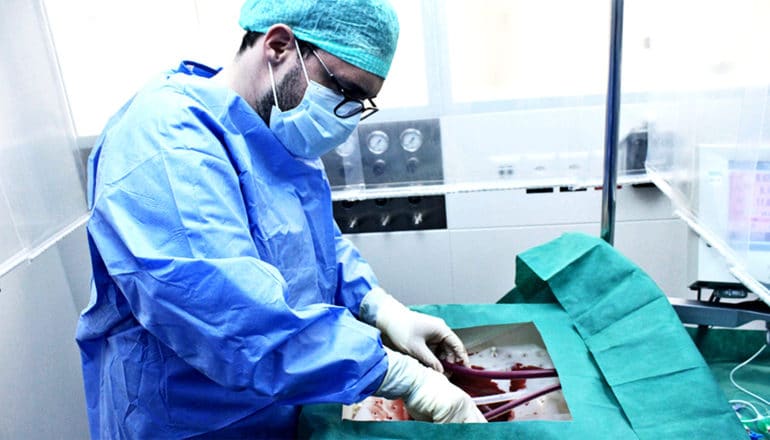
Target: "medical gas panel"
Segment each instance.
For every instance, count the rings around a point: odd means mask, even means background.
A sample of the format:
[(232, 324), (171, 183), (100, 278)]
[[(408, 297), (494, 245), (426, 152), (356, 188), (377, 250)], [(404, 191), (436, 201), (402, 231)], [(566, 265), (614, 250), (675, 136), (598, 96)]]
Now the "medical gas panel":
[[(345, 143), (322, 157), (330, 184), (335, 192), (334, 214), (341, 231), (345, 233), (387, 232), (417, 230), (446, 229), (445, 198), (443, 194), (433, 194), (421, 190), (442, 185), (444, 181), (440, 127), (438, 119), (419, 120), (362, 124)], [(343, 197), (345, 193), (351, 194), (348, 198)]]

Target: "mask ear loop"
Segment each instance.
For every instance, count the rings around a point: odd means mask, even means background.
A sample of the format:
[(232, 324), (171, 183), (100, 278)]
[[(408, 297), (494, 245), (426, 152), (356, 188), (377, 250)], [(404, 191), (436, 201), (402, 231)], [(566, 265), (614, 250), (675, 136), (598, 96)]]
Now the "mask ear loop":
[(298, 42), (298, 41), (295, 36), (295, 44), (300, 61), (308, 87), (310, 84), (310, 82), (308, 74), (306, 69)]
[(267, 63), (270, 77), (271, 81), (271, 84), (274, 97), (275, 107), (279, 110), (277, 111), (281, 111), (281, 110), (278, 104), (277, 94), (275, 81), (274, 79), (274, 75), (272, 67), (272, 65), (269, 60)]
[[(275, 106), (279, 111), (282, 111), (279, 106), (278, 103), (276, 85), (274, 78), (274, 74), (273, 72), (272, 65), (268, 60), (268, 68), (271, 81), (271, 85), (273, 93), (274, 98)], [(302, 56), (298, 41), (295, 36), (295, 40), (294, 40), (301, 66), (308, 86), (310, 85), (309, 75), (308, 74)]]

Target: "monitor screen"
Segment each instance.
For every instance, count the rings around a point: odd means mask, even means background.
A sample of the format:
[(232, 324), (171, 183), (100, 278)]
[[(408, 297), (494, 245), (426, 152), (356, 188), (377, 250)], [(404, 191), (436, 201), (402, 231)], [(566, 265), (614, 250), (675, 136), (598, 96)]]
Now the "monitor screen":
[(729, 160), (729, 167), (729, 194), (728, 233), (730, 244), (735, 248), (741, 248), (760, 251), (770, 251), (770, 161), (749, 161)]

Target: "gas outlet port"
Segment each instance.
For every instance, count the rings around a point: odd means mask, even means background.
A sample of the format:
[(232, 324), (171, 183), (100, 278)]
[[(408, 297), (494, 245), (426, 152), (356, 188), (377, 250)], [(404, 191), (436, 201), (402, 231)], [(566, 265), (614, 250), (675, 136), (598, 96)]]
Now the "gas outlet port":
[(335, 219), (343, 233), (359, 233), (447, 229), (445, 199), (443, 195), (437, 196), (415, 196), (391, 198), (382, 198), (354, 201), (345, 200), (341, 201), (335, 201), (333, 205)]

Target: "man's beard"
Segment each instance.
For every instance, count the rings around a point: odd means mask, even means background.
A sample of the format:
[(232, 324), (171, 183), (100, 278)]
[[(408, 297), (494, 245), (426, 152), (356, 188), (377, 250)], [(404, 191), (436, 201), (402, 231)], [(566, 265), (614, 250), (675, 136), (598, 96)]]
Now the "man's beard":
[[(304, 93), (301, 88), (303, 82), (305, 81), (301, 74), (301, 67), (298, 65), (286, 74), (280, 82), (276, 86), (276, 90), (278, 102), (278, 107), (283, 111), (289, 110), (299, 105), (303, 97)], [(270, 90), (257, 100), (255, 110), (265, 123), (269, 127), (270, 116), (272, 109), (275, 104), (275, 100), (272, 90)]]

